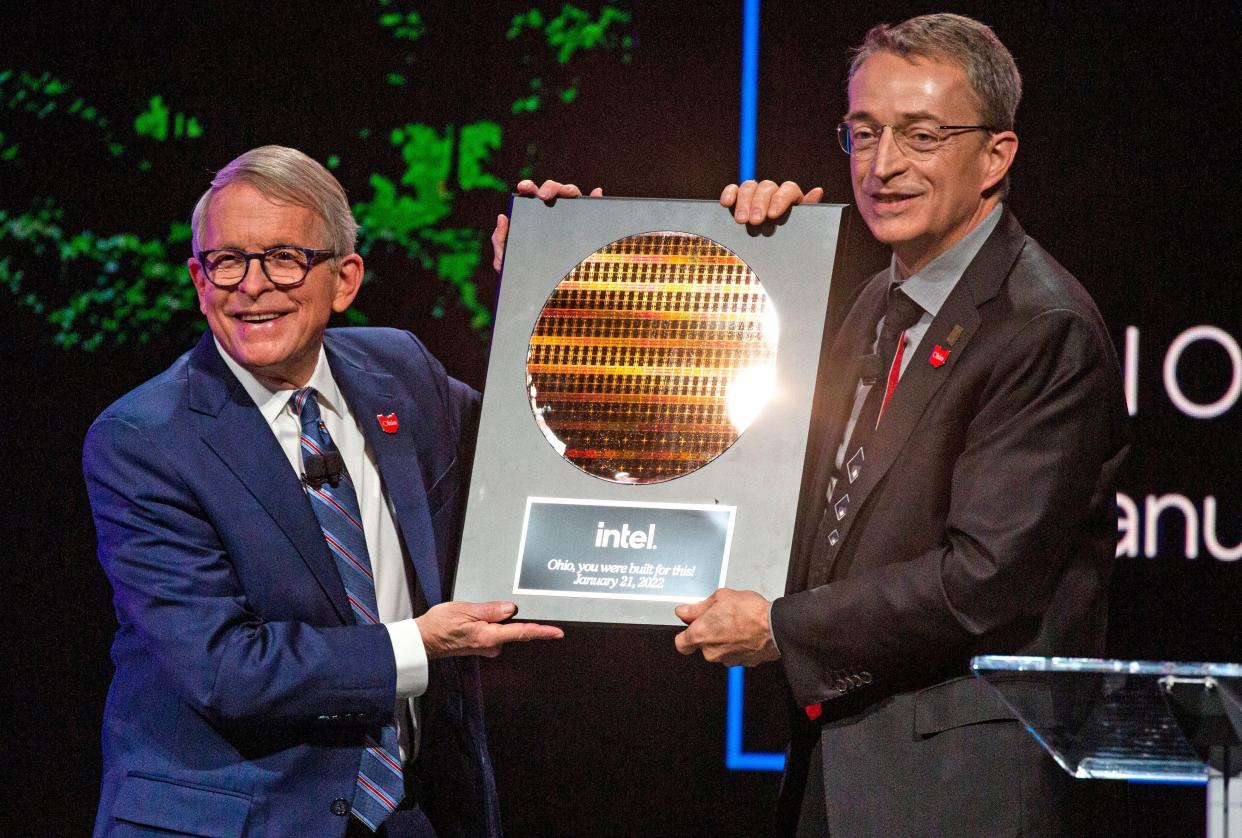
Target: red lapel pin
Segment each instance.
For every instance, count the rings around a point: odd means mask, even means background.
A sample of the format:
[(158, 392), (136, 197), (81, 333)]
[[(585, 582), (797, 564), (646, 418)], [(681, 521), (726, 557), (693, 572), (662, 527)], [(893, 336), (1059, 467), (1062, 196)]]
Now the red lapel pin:
[(380, 427), (386, 434), (395, 434), (399, 428), (399, 422), (395, 413), (390, 413), (387, 415), (376, 415)]
[(948, 358), (950, 351), (943, 348), (941, 345), (937, 344), (932, 351), (930, 355), (929, 361), (932, 366), (938, 368), (944, 365)]

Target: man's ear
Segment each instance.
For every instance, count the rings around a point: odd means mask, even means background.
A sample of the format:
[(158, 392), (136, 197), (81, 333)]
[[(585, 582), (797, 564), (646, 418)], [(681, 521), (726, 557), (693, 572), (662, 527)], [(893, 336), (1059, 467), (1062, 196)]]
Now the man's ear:
[(1012, 131), (1003, 131), (990, 136), (988, 146), (985, 150), (985, 171), (981, 192), (985, 193), (1003, 181), (1013, 163), (1017, 153), (1019, 143), (1017, 135)]
[(200, 313), (206, 314), (206, 303), (205, 296), (210, 286), (210, 284), (206, 277), (201, 264), (196, 257), (191, 257), (187, 259), (187, 266), (198, 297)]
[(341, 313), (348, 309), (359, 291), (365, 271), (363, 260), (357, 253), (352, 253), (339, 259), (336, 275), (336, 286), (333, 297), (332, 308), (334, 312)]

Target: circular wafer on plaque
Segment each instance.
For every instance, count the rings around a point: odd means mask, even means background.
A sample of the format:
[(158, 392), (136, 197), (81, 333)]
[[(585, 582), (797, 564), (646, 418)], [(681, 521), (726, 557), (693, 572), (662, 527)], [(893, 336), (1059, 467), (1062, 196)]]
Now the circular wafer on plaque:
[(750, 267), (732, 251), (704, 236), (663, 230), (627, 237), (593, 252), (564, 277), (546, 301), (532, 333), (527, 360), (528, 392), (535, 418), (546, 439), (566, 460), (589, 474), (618, 483), (655, 483), (691, 474), (727, 450), (757, 416), (772, 392), (779, 329), (774, 305)]

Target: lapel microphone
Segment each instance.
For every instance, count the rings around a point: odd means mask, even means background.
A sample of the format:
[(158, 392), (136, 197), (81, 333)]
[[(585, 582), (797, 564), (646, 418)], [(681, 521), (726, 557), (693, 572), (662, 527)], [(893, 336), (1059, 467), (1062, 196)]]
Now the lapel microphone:
[(874, 384), (880, 376), (882, 363), (880, 355), (877, 353), (866, 355), (859, 357), (859, 376), (862, 382), (869, 386)]
[(301, 478), (303, 483), (317, 490), (321, 488), (326, 481), (333, 489), (338, 486), (344, 470), (343, 460), (339, 451), (328, 451), (321, 455), (307, 454), (303, 457), (305, 472)]

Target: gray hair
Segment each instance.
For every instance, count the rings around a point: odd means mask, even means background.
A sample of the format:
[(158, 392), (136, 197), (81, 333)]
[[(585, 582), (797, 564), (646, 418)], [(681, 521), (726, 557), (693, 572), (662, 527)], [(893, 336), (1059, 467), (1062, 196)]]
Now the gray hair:
[(850, 66), (848, 78), (852, 79), (865, 61), (877, 52), (889, 52), (903, 57), (948, 58), (963, 69), (979, 109), (981, 121), (996, 131), (1011, 131), (1022, 90), (1021, 77), (1011, 54), (989, 27), (968, 17), (946, 13), (915, 17), (894, 26), (880, 24), (868, 31), (861, 46), (857, 48)]
[(307, 208), (318, 218), (329, 241), (328, 246), (339, 256), (354, 253), (358, 226), (351, 211), (345, 191), (337, 179), (323, 166), (302, 152), (292, 148), (268, 144), (243, 153), (217, 172), (208, 190), (201, 196), (194, 209), (191, 222), (194, 251), (200, 251), (200, 239), (213, 196), (227, 186), (240, 183), (251, 186), (274, 204)]

